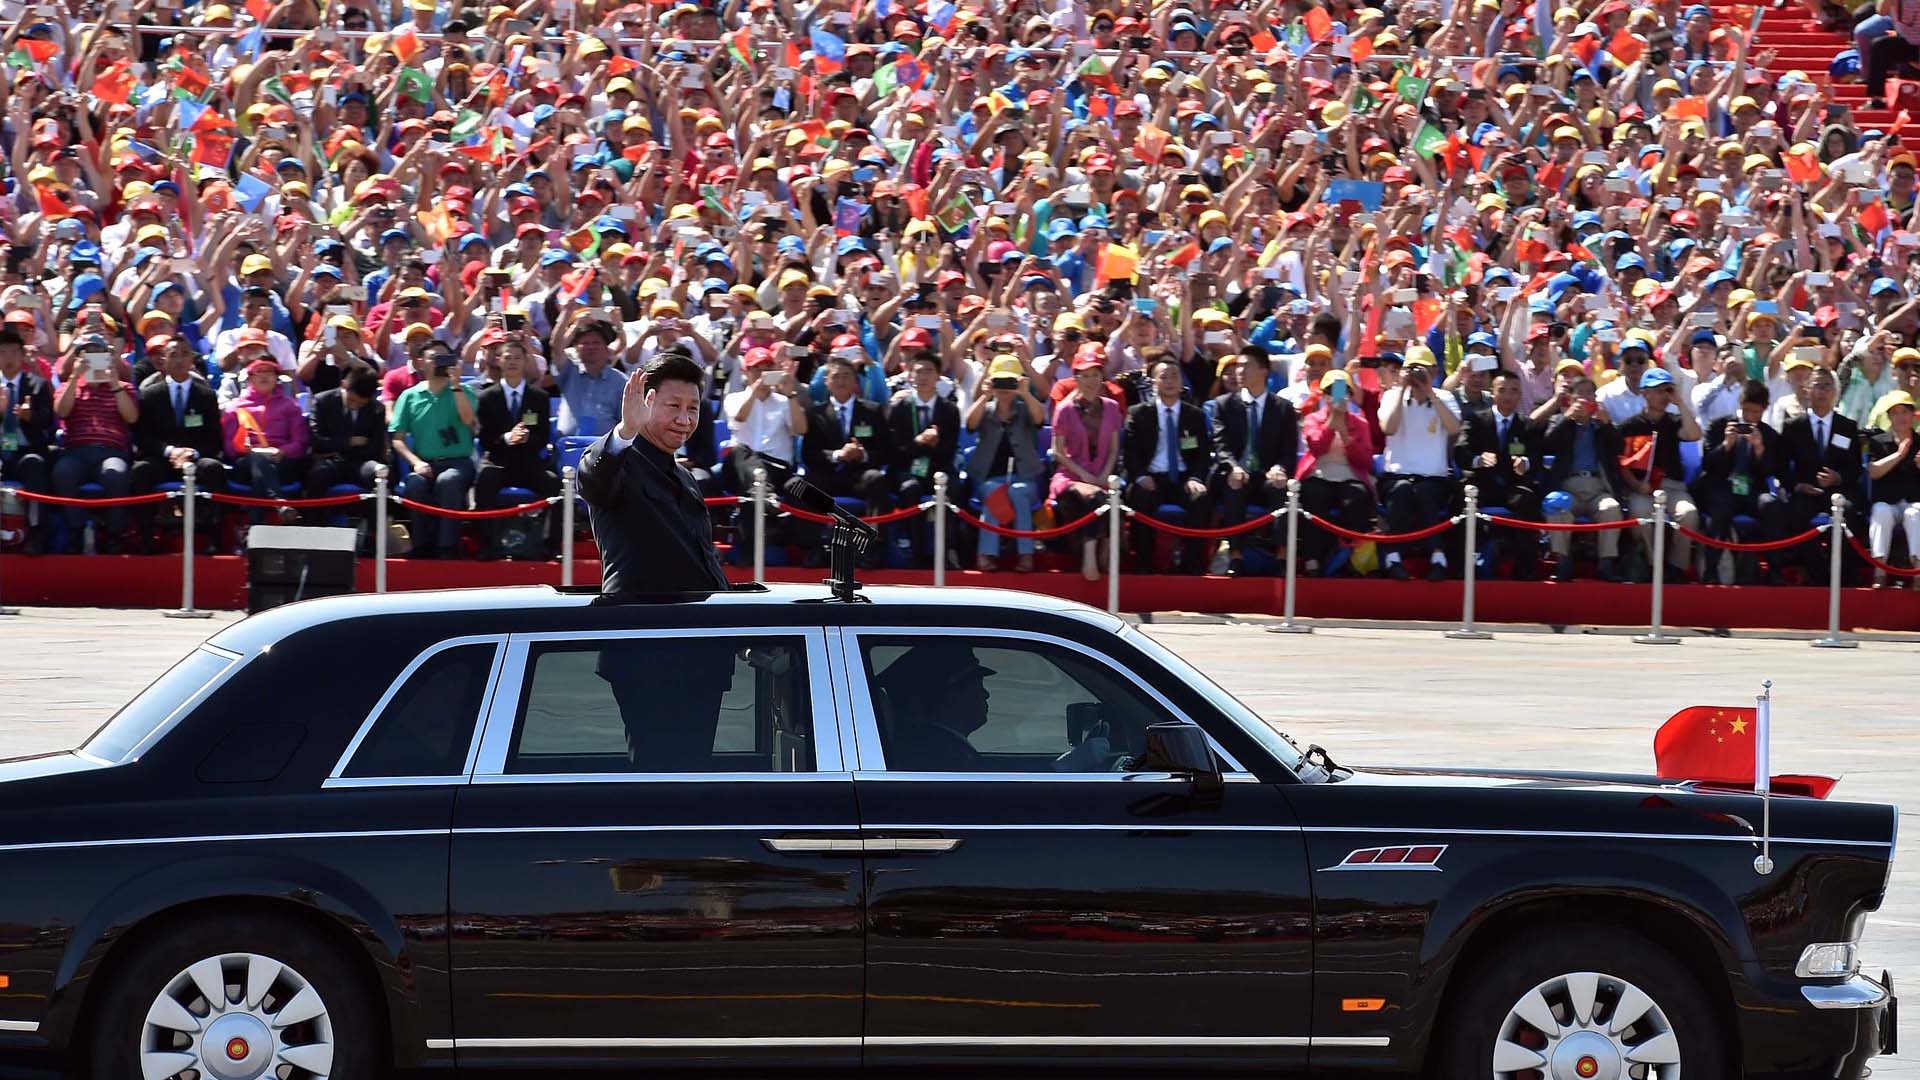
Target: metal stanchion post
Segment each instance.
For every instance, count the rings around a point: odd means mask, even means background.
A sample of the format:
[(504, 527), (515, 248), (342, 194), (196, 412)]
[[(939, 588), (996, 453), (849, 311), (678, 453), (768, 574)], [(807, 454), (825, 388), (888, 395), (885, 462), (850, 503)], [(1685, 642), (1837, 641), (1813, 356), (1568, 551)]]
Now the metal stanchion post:
[(567, 466), (562, 469), (561, 514), (561, 567), (563, 587), (572, 587), (575, 582), (574, 551), (575, 527), (575, 493), (577, 481), (577, 472), (574, 466)]
[(211, 611), (196, 610), (194, 596), (194, 569), (197, 498), (197, 464), (191, 460), (183, 465), (182, 512), (183, 535), (182, 570), (182, 598), (180, 608), (164, 612), (164, 616), (170, 618), (206, 618), (211, 616)]
[(1283, 621), (1281, 625), (1267, 628), (1269, 632), (1292, 634), (1312, 633), (1312, 627), (1298, 624), (1295, 620), (1297, 587), (1297, 546), (1299, 531), (1300, 497), (1300, 481), (1289, 477), (1287, 485), (1286, 526), (1286, 557), (1284, 575)]
[(1654, 516), (1653, 520), (1651, 625), (1649, 634), (1634, 637), (1633, 642), (1642, 644), (1663, 645), (1679, 644), (1679, 638), (1664, 634), (1664, 592), (1667, 515), (1667, 492), (1662, 489), (1653, 492)]
[(1464, 488), (1465, 502), (1463, 522), (1466, 530), (1464, 548), (1462, 619), (1460, 628), (1445, 633), (1446, 638), (1458, 640), (1489, 640), (1493, 634), (1475, 628), (1476, 587), (1477, 583), (1478, 487), (1470, 484)]
[(768, 473), (764, 467), (755, 467), (752, 476), (753, 522), (753, 546), (754, 552), (753, 579), (756, 583), (765, 584), (765, 572), (766, 517), (768, 494)]
[(1122, 523), (1124, 514), (1121, 493), (1121, 481), (1117, 475), (1110, 475), (1107, 481), (1108, 503), (1108, 536), (1109, 542), (1108, 565), (1108, 594), (1107, 607), (1110, 613), (1118, 614), (1120, 609), (1120, 573), (1122, 554)]
[(1844, 519), (1846, 500), (1840, 493), (1831, 495), (1829, 532), (1830, 544), (1829, 616), (1827, 636), (1811, 642), (1815, 648), (1858, 648), (1857, 640), (1842, 636), (1840, 625), (1843, 552), (1843, 539), (1846, 534)]
[(375, 514), (374, 518), (375, 584), (375, 593), (385, 593), (387, 589), (388, 521), (388, 492), (389, 474), (388, 465), (376, 463), (375, 476)]
[(934, 475), (934, 489), (933, 556), (934, 560), (933, 583), (936, 588), (944, 587), (946, 583), (947, 555), (947, 508), (949, 477), (943, 470)]

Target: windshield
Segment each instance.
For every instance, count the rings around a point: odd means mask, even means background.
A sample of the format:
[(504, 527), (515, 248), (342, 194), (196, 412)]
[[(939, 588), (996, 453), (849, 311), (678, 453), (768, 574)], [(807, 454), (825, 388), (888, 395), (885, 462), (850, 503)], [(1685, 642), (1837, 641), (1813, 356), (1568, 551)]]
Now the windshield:
[(117, 765), (126, 760), (147, 741), (159, 734), (190, 700), (237, 661), (233, 658), (206, 648), (200, 648), (187, 655), (123, 707), (80, 748), (81, 754)]
[(1145, 633), (1128, 625), (1120, 631), (1122, 637), (1157, 661), (1197, 692), (1276, 759), (1303, 779), (1312, 779), (1307, 774), (1321, 772), (1318, 768), (1305, 764), (1300, 750), (1289, 737), (1274, 729), (1257, 714), (1188, 663), (1176, 653)]

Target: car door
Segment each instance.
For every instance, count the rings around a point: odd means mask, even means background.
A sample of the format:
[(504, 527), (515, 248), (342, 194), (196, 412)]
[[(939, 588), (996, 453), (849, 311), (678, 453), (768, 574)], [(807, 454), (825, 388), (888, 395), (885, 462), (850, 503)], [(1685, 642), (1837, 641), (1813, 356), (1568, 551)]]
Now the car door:
[(1310, 1046), (1312, 967), (1311, 906), (1302, 837), (1280, 793), (1228, 761), (1224, 795), (1209, 804), (1187, 778), (1137, 768), (1147, 725), (1195, 719), (1139, 674), (1154, 662), (1118, 642), (1098, 648), (1068, 637), (1022, 631), (899, 627), (838, 631), (858, 754), (855, 780), (868, 859), (866, 1053), (870, 1065), (1015, 1059), (1042, 1063), (1303, 1066)]
[(861, 857), (850, 772), (842, 765), (841, 736), (820, 628), (755, 628), (513, 635), (472, 778), (456, 802), (449, 907), (456, 1052), (461, 1063), (523, 1066), (804, 1063), (849, 1067), (859, 1062), (862, 1001)]

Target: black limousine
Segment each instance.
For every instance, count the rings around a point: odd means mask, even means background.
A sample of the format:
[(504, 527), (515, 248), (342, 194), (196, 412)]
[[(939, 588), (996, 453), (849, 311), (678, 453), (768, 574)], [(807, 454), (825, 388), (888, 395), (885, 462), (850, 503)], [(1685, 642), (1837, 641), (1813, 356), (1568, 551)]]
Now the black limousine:
[(956, 1066), (966, 1075), (1018, 1070), (1391, 1074), (1505, 1080), (1852, 1078), (1893, 1045), (1891, 987), (1860, 973), (1856, 942), (1886, 892), (1897, 822), (1893, 807), (1776, 796), (1771, 805), (1772, 872), (1758, 873), (1759, 798), (1640, 776), (1349, 768), (1278, 733), (1166, 648), (1107, 613), (1032, 596), (975, 590), (875, 589), (853, 604), (817, 588), (783, 587), (657, 602), (616, 602), (548, 587), (334, 598), (284, 606), (219, 631), (71, 752), (0, 763), (0, 1062), (118, 1080), (360, 1080), (403, 1070), (835, 1071)]

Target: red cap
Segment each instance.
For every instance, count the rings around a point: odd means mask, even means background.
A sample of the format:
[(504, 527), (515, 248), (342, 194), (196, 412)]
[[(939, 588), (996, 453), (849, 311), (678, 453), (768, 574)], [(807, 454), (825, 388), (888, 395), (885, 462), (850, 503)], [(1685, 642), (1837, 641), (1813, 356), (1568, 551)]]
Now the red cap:
[(277, 362), (270, 358), (263, 358), (250, 363), (246, 369), (248, 376), (265, 371), (277, 375), (281, 370)]
[(901, 349), (912, 349), (923, 350), (932, 348), (932, 339), (930, 333), (926, 330), (916, 326), (905, 331), (900, 335), (899, 344)]
[(258, 346), (263, 347), (268, 345), (268, 337), (266, 331), (253, 327), (242, 328), (236, 338), (235, 348)]
[(1530, 342), (1547, 337), (1551, 332), (1551, 323), (1539, 323), (1534, 325), (1528, 330), (1526, 340)]
[(519, 195), (510, 199), (508, 205), (509, 213), (519, 213), (526, 212), (539, 213), (541, 208), (537, 199), (529, 196)]
[(1104, 367), (1107, 359), (1105, 346), (1097, 342), (1084, 342), (1078, 349), (1072, 363), (1072, 370), (1077, 371)]
[(493, 326), (483, 330), (476, 339), (479, 346), (485, 348), (503, 343), (508, 340), (507, 332), (503, 327)]
[(955, 284), (963, 284), (966, 280), (966, 276), (962, 272), (954, 270), (947, 270), (939, 273), (935, 279), (936, 288), (943, 288)]
[(832, 339), (831, 349), (836, 350), (844, 348), (859, 348), (861, 344), (859, 338), (853, 333), (841, 333)]
[(743, 359), (744, 368), (752, 368), (770, 366), (776, 363), (776, 359), (771, 349), (764, 347), (756, 347), (748, 350)]

